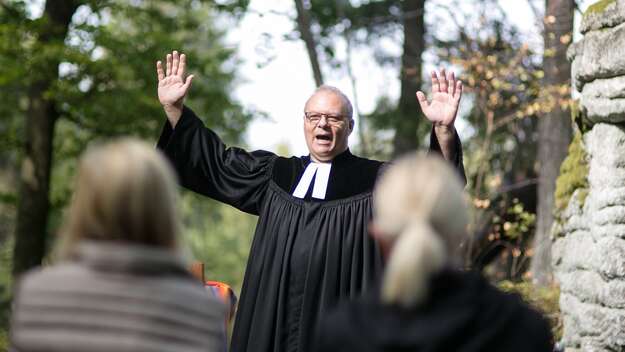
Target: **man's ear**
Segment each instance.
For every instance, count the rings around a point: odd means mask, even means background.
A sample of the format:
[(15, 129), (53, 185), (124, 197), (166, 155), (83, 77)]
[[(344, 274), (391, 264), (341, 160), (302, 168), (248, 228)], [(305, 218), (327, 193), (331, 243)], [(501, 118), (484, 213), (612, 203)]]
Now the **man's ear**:
[(354, 119), (352, 119), (354, 118), (350, 119), (349, 126), (349, 134), (347, 135), (351, 135), (352, 131), (353, 133), (354, 127)]

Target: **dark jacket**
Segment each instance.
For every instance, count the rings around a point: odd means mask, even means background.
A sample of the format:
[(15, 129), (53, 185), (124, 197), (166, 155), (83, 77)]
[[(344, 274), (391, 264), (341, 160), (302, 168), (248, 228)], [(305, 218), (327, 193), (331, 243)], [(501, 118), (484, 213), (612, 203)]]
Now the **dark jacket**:
[(517, 295), (504, 293), (493, 287), (478, 274), (447, 270), (435, 276), (431, 281), (430, 293), (426, 302), (418, 307), (405, 309), (380, 303), (379, 293), (373, 293), (360, 299), (345, 303), (324, 318), (318, 328), (317, 351), (348, 351), (371, 352), (391, 351), (438, 352), (518, 351), (549, 352), (553, 350), (549, 325), (541, 315), (524, 304)]
[(225, 307), (204, 288), (186, 269), (185, 265), (170, 251), (142, 246), (105, 243), (84, 243), (79, 246), (76, 260), (27, 273), (17, 288), (11, 332), (11, 347), (18, 352), (37, 351), (88, 351), (92, 352), (157, 351), (202, 352), (211, 351), (223, 351), (225, 346), (224, 331)]

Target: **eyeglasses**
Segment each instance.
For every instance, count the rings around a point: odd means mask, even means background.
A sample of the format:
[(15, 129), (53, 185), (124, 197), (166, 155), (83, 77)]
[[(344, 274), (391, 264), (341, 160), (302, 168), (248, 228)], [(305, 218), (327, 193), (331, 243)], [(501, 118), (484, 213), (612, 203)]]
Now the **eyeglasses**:
[(307, 120), (312, 124), (316, 125), (320, 122), (321, 118), (325, 116), (327, 123), (334, 126), (339, 125), (345, 122), (344, 115), (335, 115), (322, 113), (312, 112), (305, 112), (304, 115)]

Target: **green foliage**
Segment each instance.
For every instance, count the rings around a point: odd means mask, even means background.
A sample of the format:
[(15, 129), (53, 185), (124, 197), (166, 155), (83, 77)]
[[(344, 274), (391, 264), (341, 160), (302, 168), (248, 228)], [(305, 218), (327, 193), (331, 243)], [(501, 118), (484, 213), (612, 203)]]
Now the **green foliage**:
[(503, 199), (489, 207), (486, 212), (487, 218), (492, 216), (492, 223), (486, 227), (488, 234), (481, 245), (483, 249), (477, 259), (480, 266), (488, 263), (480, 263), (486, 257), (497, 254), (497, 258), (485, 270), (487, 275), (496, 280), (503, 280), (501, 279), (520, 281), (525, 275), (530, 259), (533, 254), (532, 250), (528, 248), (528, 244), (535, 227), (536, 216), (523, 205), (518, 199), (514, 198), (509, 202)]
[[(7, 0), (0, 5), (0, 152), (0, 168), (11, 173), (18, 169), (23, 144), (29, 89), (43, 77), (49, 77), (50, 72), (41, 71), (42, 63), (59, 60), (59, 76), (45, 93), (46, 98), (52, 101), (60, 116), (55, 125), (50, 201), (52, 207), (48, 222), (49, 238), (55, 233), (62, 219), (63, 210), (71, 196), (77, 158), (91, 141), (131, 135), (153, 142), (166, 120), (156, 94), (155, 62), (174, 49), (187, 53), (188, 71), (196, 76), (187, 102), (197, 114), (228, 143), (238, 143), (252, 115), (231, 98), (237, 64), (233, 50), (222, 44), (224, 32), (217, 29), (218, 15), (220, 23), (231, 23), (242, 15), (249, 0), (158, 0), (144, 1), (122, 0), (77, 0), (80, 5), (74, 14), (66, 39), (62, 42), (44, 44), (41, 38), (48, 34), (43, 30), (47, 18), (35, 16), (31, 11), (39, 6), (31, 1)], [(183, 209), (183, 215), (190, 229), (187, 233), (197, 258), (207, 263), (210, 278), (226, 281), (239, 287), (243, 270), (252, 230), (250, 218), (224, 206), (196, 199)], [(0, 291), (0, 323), (6, 322), (7, 300), (10, 289), (10, 276), (12, 245), (11, 237), (14, 212), (5, 218), (4, 206), (14, 206), (17, 196), (15, 181), (0, 185)], [(210, 222), (188, 222), (208, 215)], [(232, 229), (242, 233), (235, 240)], [(206, 235), (205, 243), (199, 239)]]
[(610, 5), (617, 2), (615, 1), (617, 0), (600, 0), (589, 6), (585, 12), (584, 11), (584, 16), (601, 13)]
[[(38, 70), (40, 63), (55, 58), (60, 58), (60, 77), (46, 93), (61, 115), (55, 130), (50, 200), (52, 207), (49, 223), (50, 233), (54, 233), (71, 192), (77, 157), (90, 141), (124, 135), (131, 135), (150, 140), (157, 136), (165, 119), (156, 95), (155, 62), (173, 49), (184, 51), (188, 57), (188, 70), (197, 76), (187, 102), (204, 120), (228, 142), (237, 142), (251, 117), (230, 95), (235, 77), (233, 51), (221, 45), (223, 34), (214, 24), (219, 11), (231, 11), (238, 16), (245, 7), (248, 0), (222, 1), (217, 4), (213, 1), (175, 0), (136, 1), (122, 0), (84, 1), (76, 12), (64, 43), (43, 44), (37, 39), (46, 34), (40, 32), (45, 18), (33, 18), (25, 1), (12, 0), (0, 7), (0, 87), (2, 91), (0, 109), (0, 139), (6, 148), (0, 148), (0, 160), (10, 160), (8, 167), (16, 170), (23, 138), (23, 125), (25, 120), (27, 92), (30, 85), (46, 73)], [(9, 201), (16, 197), (14, 188), (9, 192), (2, 191), (2, 199)]]
[(158, 134), (165, 118), (156, 96), (155, 62), (173, 49), (184, 51), (189, 59), (188, 68), (196, 77), (188, 102), (201, 117), (228, 141), (237, 141), (251, 117), (230, 96), (234, 74), (233, 52), (221, 44), (223, 33), (215, 29), (217, 8), (239, 11), (246, 1), (221, 2), (219, 7), (211, 1), (174, 0), (160, 0), (140, 2), (123, 0), (85, 2), (76, 12), (65, 42), (45, 45), (38, 41), (41, 25), (45, 18), (30, 19), (23, 1), (10, 1), (0, 12), (0, 88), (3, 92), (0, 107), (3, 119), (0, 123), (0, 139), (11, 148), (2, 148), (2, 153), (18, 154), (21, 143), (28, 86), (46, 72), (38, 72), (39, 63), (57, 57), (62, 63), (59, 70), (61, 77), (45, 95), (56, 103), (55, 107), (61, 114), (55, 133), (52, 203), (56, 205), (64, 204), (68, 198), (67, 181), (72, 169), (76, 157), (90, 140), (128, 134), (151, 139)]
[(251, 215), (245, 214), (227, 205), (206, 199), (190, 192), (185, 192), (183, 199), (184, 236), (186, 244), (191, 251), (193, 258), (205, 263), (206, 279), (223, 282), (229, 285), (238, 293), (241, 288), (246, 263), (257, 218)]
[(505, 220), (498, 216), (493, 217), (493, 221), (494, 227), (497, 235), (502, 235), (510, 239), (516, 239), (520, 238), (528, 233), (530, 229), (534, 226), (536, 217), (536, 215), (525, 210), (523, 205), (518, 199), (514, 199), (511, 206), (507, 209), (506, 214), (508, 215)]
[(1, 330), (0, 328), (0, 351), (8, 351), (9, 344), (9, 340), (8, 333), (6, 330)]
[(565, 210), (574, 191), (580, 189), (580, 200), (582, 205), (586, 197), (588, 188), (588, 182), (587, 178), (588, 172), (588, 167), (587, 156), (584, 148), (582, 136), (581, 132), (576, 132), (572, 142), (569, 147), (568, 154), (560, 168), (560, 175), (556, 181), (555, 198), (555, 212), (557, 217)]
[(4, 351), (8, 350), (8, 340), (9, 318), (10, 306), (11, 302), (12, 282), (11, 270), (12, 266), (12, 248), (13, 240), (0, 242), (0, 351)]
[(555, 286), (551, 287), (538, 287), (527, 281), (519, 282), (503, 281), (497, 286), (507, 292), (513, 292), (518, 294), (529, 304), (544, 314), (547, 318), (550, 324), (555, 341), (559, 341), (562, 336), (562, 329), (563, 325), (559, 305), (559, 298), (560, 292), (559, 288)]

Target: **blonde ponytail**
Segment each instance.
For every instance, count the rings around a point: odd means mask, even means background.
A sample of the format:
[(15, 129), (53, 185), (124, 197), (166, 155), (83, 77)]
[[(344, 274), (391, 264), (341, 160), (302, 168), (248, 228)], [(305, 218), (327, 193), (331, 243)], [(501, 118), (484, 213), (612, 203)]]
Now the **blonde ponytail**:
[(407, 307), (421, 304), (428, 293), (428, 284), (431, 276), (446, 266), (458, 260), (458, 248), (465, 237), (468, 217), (462, 184), (457, 174), (448, 164), (439, 158), (413, 154), (398, 160), (386, 171), (378, 182), (374, 195), (374, 222), (378, 239), (393, 245), (384, 275), (381, 293), (383, 302)]
[(433, 228), (422, 220), (409, 225), (404, 232), (400, 235), (395, 243), (384, 275), (382, 291), (382, 299), (384, 303), (395, 304), (405, 307), (413, 306), (422, 302), (427, 295), (428, 281), (432, 274), (442, 269), (447, 259), (446, 249), (440, 237), (434, 233)]

